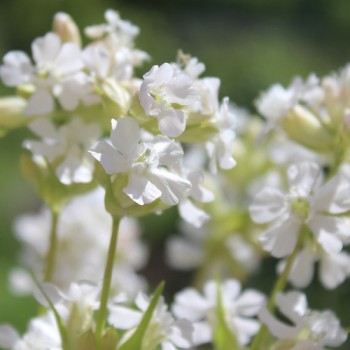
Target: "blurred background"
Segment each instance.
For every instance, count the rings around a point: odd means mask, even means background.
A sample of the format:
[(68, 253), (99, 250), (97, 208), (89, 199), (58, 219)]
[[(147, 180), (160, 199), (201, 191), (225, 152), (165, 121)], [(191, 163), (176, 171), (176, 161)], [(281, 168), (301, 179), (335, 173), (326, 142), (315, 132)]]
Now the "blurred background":
[[(123, 19), (127, 19), (140, 27), (141, 32), (136, 42), (137, 47), (149, 53), (153, 60), (140, 70), (140, 76), (152, 65), (175, 60), (178, 49), (197, 57), (207, 66), (205, 75), (221, 77), (221, 97), (229, 96), (232, 101), (255, 112), (254, 101), (260, 92), (274, 83), (288, 84), (295, 75), (306, 76), (312, 72), (322, 76), (344, 65), (350, 60), (350, 2), (346, 0), (331, 1), (327, 0), (264, 0), (174, 0), (170, 1), (158, 0), (84, 0), (14, 0), (8, 1), (0, 0), (0, 57), (10, 50), (23, 50), (29, 52), (32, 40), (50, 30), (53, 16), (57, 11), (65, 11), (73, 17), (81, 28), (91, 24), (102, 23), (104, 11), (109, 7), (119, 11)], [(37, 308), (29, 298), (20, 298), (10, 295), (7, 286), (7, 274), (10, 266), (15, 264), (18, 245), (12, 235), (12, 222), (17, 215), (36, 209), (40, 203), (34, 192), (21, 176), (18, 162), (24, 131), (15, 131), (0, 140), (0, 323), (9, 322), (23, 332), (27, 321)], [(325, 305), (334, 309), (341, 318), (344, 327), (350, 327), (350, 282), (348, 281), (335, 291), (327, 292), (316, 283), (309, 289), (310, 305), (316, 308)], [(154, 227), (154, 218), (145, 221), (148, 236), (154, 243), (154, 251), (162, 248), (166, 234), (160, 230), (161, 222)], [(251, 286), (262, 286), (267, 293), (275, 276), (272, 267), (266, 266), (261, 274), (251, 282)], [(165, 278), (169, 272), (165, 269), (150, 269), (150, 273), (155, 281)], [(12, 94), (10, 90), (0, 85), (0, 95)], [(173, 220), (171, 212), (167, 214), (167, 219)]]

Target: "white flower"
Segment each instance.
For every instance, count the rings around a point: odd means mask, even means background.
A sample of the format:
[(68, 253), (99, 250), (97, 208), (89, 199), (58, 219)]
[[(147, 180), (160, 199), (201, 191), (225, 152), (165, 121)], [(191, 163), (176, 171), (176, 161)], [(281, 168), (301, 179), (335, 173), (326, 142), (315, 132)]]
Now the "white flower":
[(15, 329), (8, 325), (0, 325), (0, 347), (6, 350), (62, 350), (60, 335), (57, 325), (52, 312), (50, 312), (45, 315), (32, 319), (29, 324), (28, 329), (21, 338)]
[(24, 52), (18, 51), (9, 52), (4, 57), (4, 64), (0, 68), (0, 76), (6, 85), (11, 86), (18, 86), (22, 84), (29, 83), (33, 84), (35, 89), (28, 101), (25, 113), (29, 115), (42, 114), (51, 113), (54, 109), (54, 97), (57, 97), (64, 109), (71, 110), (71, 106), (75, 107), (77, 98), (73, 91), (69, 98), (66, 94), (61, 99), (61, 94), (64, 89), (64, 83), (71, 79), (74, 79), (74, 75), (83, 68), (83, 64), (79, 47), (74, 43), (68, 42), (63, 44), (58, 36), (53, 33), (48, 33), (44, 37), (38, 38), (32, 43), (32, 51), (35, 64), (33, 66), (30, 59)]
[(293, 85), (286, 89), (278, 83), (268, 89), (268, 91), (262, 94), (257, 101), (257, 107), (260, 113), (266, 118), (274, 122), (285, 115), (290, 108), (295, 104), (296, 100), (296, 93)]
[(105, 12), (105, 18), (107, 23), (103, 24), (90, 26), (85, 29), (85, 34), (89, 37), (94, 39), (98, 39), (106, 35), (111, 35), (115, 36), (115, 40), (119, 41), (121, 45), (126, 46), (139, 34), (139, 28), (128, 21), (122, 20), (119, 15), (119, 13), (110, 9)]
[(349, 226), (345, 218), (335, 215), (347, 212), (350, 208), (350, 203), (348, 199), (350, 194), (350, 182), (341, 172), (323, 185), (319, 186), (321, 170), (317, 164), (304, 162), (297, 165), (293, 165), (288, 168), (289, 193), (284, 193), (279, 189), (267, 187), (258, 192), (249, 208), (252, 220), (260, 224), (272, 223), (260, 236), (260, 240), (265, 250), (269, 251), (274, 257), (283, 257), (288, 255), (294, 250), (301, 224), (306, 224), (313, 233), (317, 242), (329, 253), (337, 253), (341, 251), (344, 242), (349, 236)]
[(217, 168), (218, 166), (222, 169), (228, 170), (234, 167), (236, 163), (232, 156), (233, 150), (233, 142), (235, 137), (235, 133), (233, 129), (234, 116), (229, 107), (229, 99), (225, 98), (219, 110), (216, 114), (213, 120), (219, 131), (216, 137), (206, 143), (207, 150), (210, 161), (209, 166), (212, 173), (217, 173)]
[[(161, 296), (153, 313), (152, 318), (144, 336), (141, 350), (147, 350), (154, 349), (160, 344), (162, 350), (175, 350), (178, 348), (190, 348), (192, 343), (192, 336), (193, 328), (189, 321), (181, 319), (176, 321), (167, 310), (167, 306)], [(149, 305), (150, 299), (142, 293), (139, 293), (135, 301), (136, 306), (140, 311), (123, 306), (117, 305), (110, 305), (108, 321), (111, 325), (119, 329), (131, 330), (131, 334), (138, 325)], [(127, 332), (127, 336), (131, 335)]]
[(292, 346), (287, 349), (300, 350), (308, 349), (313, 350), (322, 350), (331, 347), (338, 347), (346, 340), (347, 336), (346, 332), (342, 329), (338, 320), (332, 311), (327, 310), (322, 312), (310, 310), (307, 305), (307, 301), (305, 295), (299, 292), (292, 291), (287, 293), (278, 295), (276, 299), (276, 304), (280, 312), (291, 321), (292, 325), (288, 325), (280, 321), (270, 314), (266, 309), (262, 309), (259, 316), (262, 322), (266, 324), (272, 335), (280, 339), (287, 340), (293, 340)]
[[(333, 289), (345, 281), (346, 278), (350, 276), (350, 255), (345, 251), (333, 253), (325, 250), (321, 246), (309, 245), (307, 243), (297, 256), (294, 262), (290, 273), (288, 277), (289, 281), (297, 288), (304, 288), (311, 283), (314, 273), (314, 266), (318, 261), (319, 265), (319, 272), (318, 270), (319, 279), (326, 289)], [(278, 270), (281, 272), (285, 264), (283, 260), (278, 266)]]
[(270, 125), (276, 123), (279, 119), (284, 117), (287, 112), (294, 106), (301, 102), (307, 103), (311, 107), (318, 105), (322, 100), (324, 96), (324, 93), (322, 89), (319, 85), (319, 79), (312, 73), (305, 82), (301, 78), (296, 77), (289, 86), (285, 88), (279, 84), (276, 84), (270, 87), (266, 92), (262, 93), (256, 103), (258, 111), (268, 120)]
[(152, 141), (144, 142), (141, 139), (141, 131), (136, 121), (131, 118), (127, 117), (117, 120), (112, 120), (111, 144), (106, 141), (101, 141), (94, 146), (90, 153), (101, 163), (107, 174), (112, 175), (120, 173), (124, 173), (128, 174), (128, 184), (123, 190), (131, 199), (140, 205), (148, 204), (159, 198), (165, 203), (169, 205), (174, 205), (178, 204), (184, 192), (188, 191), (191, 186), (189, 182), (180, 176), (170, 170), (170, 167), (181, 160), (183, 153), (180, 145), (163, 136), (156, 136)]
[(87, 151), (91, 146), (100, 136), (101, 130), (98, 124), (93, 123), (87, 124), (83, 123), (80, 118), (74, 118), (64, 125), (57, 127), (50, 120), (41, 118), (35, 120), (29, 124), (29, 129), (43, 139), (39, 141), (33, 140), (25, 140), (24, 147), (32, 151), (35, 158), (43, 158), (48, 162), (54, 165), (56, 174), (62, 183), (66, 184), (70, 184), (74, 182), (90, 182), (92, 179), (92, 175), (94, 167), (93, 161)]
[(134, 67), (139, 66), (146, 60), (149, 59), (149, 55), (143, 51), (133, 48), (135, 38), (139, 32), (139, 28), (127, 21), (121, 19), (118, 13), (112, 10), (107, 10), (105, 13), (106, 24), (95, 25), (86, 28), (85, 32), (91, 39), (100, 39), (87, 48), (103, 45), (107, 49), (110, 57), (111, 63), (110, 67), (114, 77), (119, 81), (133, 78)]
[(162, 134), (171, 137), (177, 137), (185, 130), (186, 124), (186, 117), (184, 111), (179, 108), (189, 105), (193, 102), (195, 97), (192, 86), (192, 81), (187, 74), (180, 73), (176, 73), (176, 70), (167, 62), (160, 66), (153, 66), (151, 70), (144, 75), (144, 79), (140, 88), (140, 101), (142, 106), (147, 114), (158, 119), (158, 127)]
[(217, 283), (212, 280), (206, 283), (204, 287), (204, 293), (203, 297), (196, 289), (188, 288), (176, 294), (173, 309), (174, 315), (193, 321), (194, 329), (193, 341), (195, 345), (203, 344), (211, 341), (217, 325), (217, 288), (221, 289), (223, 309), (226, 321), (228, 326), (240, 344), (248, 344), (251, 338), (259, 329), (260, 325), (258, 321), (251, 317), (256, 315), (264, 302), (264, 298), (262, 294), (253, 290), (247, 290), (240, 295), (241, 287), (239, 281), (230, 279), (225, 281), (218, 287)]
[(186, 193), (188, 198), (182, 200), (179, 205), (179, 213), (182, 219), (183, 219), (192, 225), (196, 227), (201, 227), (206, 221), (210, 220), (210, 216), (203, 210), (199, 208), (193, 203), (191, 199), (192, 199), (200, 203), (206, 203), (214, 201), (214, 194), (200, 184), (205, 180), (203, 174), (199, 171), (189, 171), (187, 177), (191, 184), (191, 189)]

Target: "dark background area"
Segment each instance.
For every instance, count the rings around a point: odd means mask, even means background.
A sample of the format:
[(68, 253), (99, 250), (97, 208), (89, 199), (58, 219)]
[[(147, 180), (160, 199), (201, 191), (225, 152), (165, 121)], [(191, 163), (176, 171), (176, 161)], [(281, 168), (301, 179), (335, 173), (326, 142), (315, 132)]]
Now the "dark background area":
[[(29, 0), (0, 0), (0, 56), (11, 50), (23, 50), (29, 52), (32, 40), (50, 30), (53, 15), (59, 11), (65, 11), (75, 19), (81, 29), (88, 25), (102, 23), (104, 11), (109, 8), (119, 11), (123, 19), (127, 19), (140, 27), (141, 32), (136, 42), (137, 47), (149, 53), (153, 59), (138, 71), (140, 76), (149, 69), (151, 65), (175, 60), (178, 49), (197, 57), (206, 65), (205, 75), (219, 77), (222, 81), (220, 96), (229, 96), (232, 101), (255, 112), (254, 101), (262, 90), (274, 83), (288, 84), (295, 75), (306, 76), (313, 72), (319, 75), (324, 75), (346, 64), (350, 58), (350, 2), (346, 0), (329, 1), (277, 0), (258, 1), (248, 0), (174, 0), (170, 1), (152, 0), (126, 0), (122, 1), (100, 0)], [(27, 321), (36, 310), (35, 304), (29, 298), (17, 298), (10, 295), (6, 284), (8, 269), (15, 264), (18, 246), (12, 235), (11, 225), (17, 215), (38, 208), (40, 202), (32, 190), (22, 177), (19, 170), (18, 161), (25, 132), (20, 130), (11, 133), (0, 140), (0, 323), (10, 322), (23, 331)], [(325, 291), (316, 281), (308, 290), (311, 307), (332, 308), (342, 319), (343, 327), (350, 327), (350, 287), (348, 281), (335, 291)], [(164, 218), (152, 218), (145, 221), (148, 236), (154, 243), (154, 252), (160, 250), (167, 235), (174, 232), (175, 226), (163, 233), (163, 220), (169, 219), (173, 222), (171, 213)], [(275, 277), (273, 264), (269, 262), (262, 266), (261, 272), (250, 282), (251, 286), (260, 287), (267, 293)], [(155, 271), (147, 269), (154, 279), (166, 278), (169, 272), (166, 268)], [(4, 96), (14, 92), (0, 85), (0, 91)], [(173, 274), (174, 278), (180, 278), (178, 274)], [(151, 266), (160, 267), (156, 262)], [(154, 220), (159, 222), (154, 228)]]

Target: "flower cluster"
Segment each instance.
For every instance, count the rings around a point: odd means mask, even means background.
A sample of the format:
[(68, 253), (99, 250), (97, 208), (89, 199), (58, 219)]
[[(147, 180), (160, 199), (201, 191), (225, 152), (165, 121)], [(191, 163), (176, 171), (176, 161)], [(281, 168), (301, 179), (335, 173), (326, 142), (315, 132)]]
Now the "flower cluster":
[[(257, 107), (261, 118), (219, 97), (220, 79), (202, 76), (206, 68), (198, 59), (180, 51), (175, 61), (152, 66), (141, 78), (134, 71), (151, 57), (134, 45), (139, 28), (120, 17), (115, 10), (106, 10), (104, 23), (90, 26), (83, 30), (89, 42), (83, 47), (79, 29), (71, 17), (63, 12), (54, 17), (52, 31), (33, 41), (31, 56), (21, 51), (13, 51), (6, 54), (0, 67), (0, 77), (5, 85), (16, 88), (16, 96), (0, 98), (0, 127), (5, 133), (24, 126), (31, 135), (24, 140), (21, 158), (21, 170), (44, 204), (39, 213), (20, 216), (14, 223), (14, 234), (21, 244), (18, 267), (11, 269), (9, 280), (12, 291), (17, 294), (33, 294), (40, 305), (40, 313), (32, 318), (23, 336), (8, 324), (0, 325), (0, 347), (7, 350), (151, 350), (202, 349), (208, 346), (217, 350), (306, 349), (323, 349), (341, 346), (348, 336), (332, 310), (318, 311), (308, 307), (303, 289), (311, 284), (317, 263), (319, 280), (326, 289), (335, 289), (350, 276), (350, 137), (350, 67), (320, 79), (313, 74), (305, 81), (297, 77), (287, 89), (277, 83), (257, 99)], [(167, 231), (166, 261), (173, 269), (193, 271), (193, 284), (174, 294), (172, 303), (162, 296), (164, 284), (160, 283), (153, 293), (148, 290), (148, 267), (149, 245), (144, 242), (142, 217), (152, 214), (159, 214), (177, 205), (181, 235)], [(276, 281), (269, 298), (254, 288), (244, 288), (245, 281), (251, 286), (263, 259), (278, 258)], [(288, 291), (289, 284), (300, 290)]]

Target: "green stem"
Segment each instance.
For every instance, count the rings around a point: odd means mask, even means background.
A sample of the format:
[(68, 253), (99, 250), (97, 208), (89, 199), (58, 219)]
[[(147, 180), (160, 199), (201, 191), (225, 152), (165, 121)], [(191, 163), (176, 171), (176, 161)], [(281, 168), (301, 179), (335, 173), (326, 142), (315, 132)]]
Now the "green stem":
[(49, 247), (46, 258), (46, 263), (44, 273), (44, 282), (51, 282), (55, 268), (57, 251), (58, 241), (57, 233), (59, 213), (59, 210), (55, 209), (56, 208), (51, 208), (51, 227), (50, 236)]
[(104, 273), (103, 283), (100, 302), (100, 306), (97, 314), (96, 335), (97, 344), (101, 344), (102, 338), (107, 312), (107, 306), (110, 289), (113, 269), (114, 260), (117, 246), (117, 240), (120, 220), (119, 217), (113, 217), (112, 231), (110, 241), (107, 260)]
[[(288, 258), (285, 266), (283, 271), (276, 282), (270, 296), (267, 307), (270, 312), (273, 313), (275, 309), (275, 303), (277, 294), (284, 290), (288, 280), (288, 277), (293, 266), (295, 259), (303, 246), (305, 235), (302, 228), (299, 233), (297, 242), (293, 251)], [(266, 325), (263, 324), (255, 337), (251, 346), (249, 350), (259, 350), (263, 349), (262, 347), (263, 341), (266, 335), (267, 329)]]

